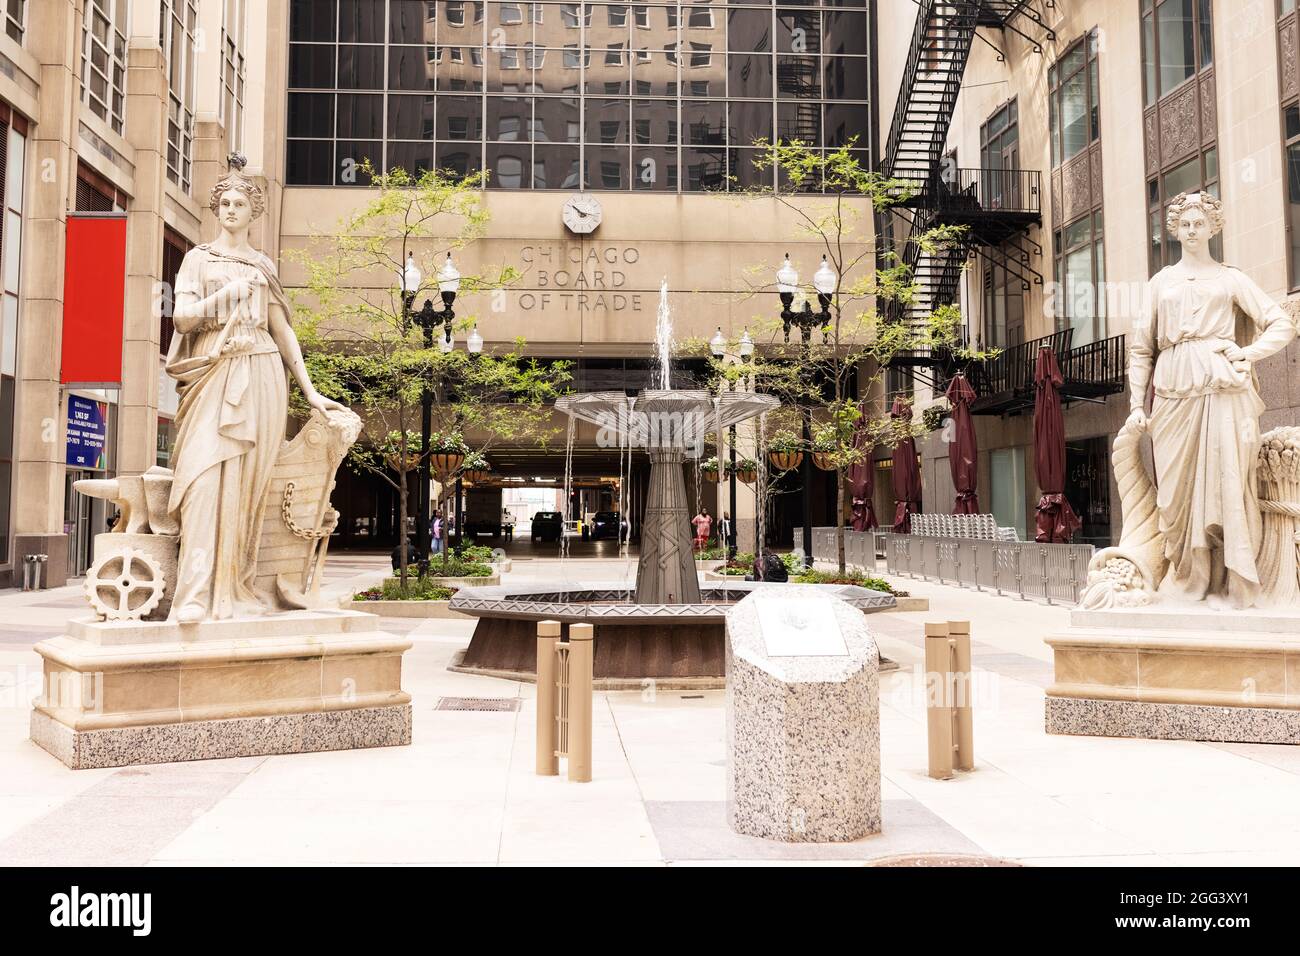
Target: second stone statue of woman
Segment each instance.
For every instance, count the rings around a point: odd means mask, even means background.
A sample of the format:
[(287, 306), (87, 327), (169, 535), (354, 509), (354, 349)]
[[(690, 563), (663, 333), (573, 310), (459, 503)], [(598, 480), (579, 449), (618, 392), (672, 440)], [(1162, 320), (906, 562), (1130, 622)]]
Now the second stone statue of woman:
[[(1256, 388), (1253, 364), (1283, 349), (1297, 333), (1292, 319), (1243, 272), (1213, 260), (1208, 243), (1224, 224), (1221, 203), (1202, 193), (1177, 196), (1168, 209), (1167, 227), (1181, 244), (1181, 261), (1162, 269), (1150, 282), (1150, 310), (1135, 323), (1130, 343), (1130, 428), (1151, 434), (1155, 475), (1155, 509), (1165, 570), (1162, 578), (1152, 582), (1163, 596), (1238, 608), (1253, 605), (1261, 583), (1255, 561), (1261, 538), (1261, 517), (1255, 475), (1260, 441), (1258, 422), (1264, 407)], [(1138, 499), (1151, 492), (1141, 489), (1124, 503), (1126, 531), (1131, 512), (1144, 510)], [(1154, 394), (1149, 417), (1145, 409), (1149, 387)], [(1238, 332), (1239, 316), (1250, 331)]]
[(287, 369), (311, 407), (323, 413), (344, 408), (319, 394), (310, 382), (298, 342), (289, 322), (290, 309), (272, 261), (248, 243), (249, 226), (265, 207), (262, 189), (242, 174), (242, 157), (231, 157), (231, 172), (213, 187), (209, 204), (222, 229), (219, 237), (188, 252), (179, 271), (174, 294), (174, 336), (165, 369), (176, 380), (180, 399), (169, 510), (180, 519), (179, 566), (170, 618), (182, 623), (260, 613), (265, 609), (253, 589), (259, 537), (272, 470), (284, 439), (288, 408)]

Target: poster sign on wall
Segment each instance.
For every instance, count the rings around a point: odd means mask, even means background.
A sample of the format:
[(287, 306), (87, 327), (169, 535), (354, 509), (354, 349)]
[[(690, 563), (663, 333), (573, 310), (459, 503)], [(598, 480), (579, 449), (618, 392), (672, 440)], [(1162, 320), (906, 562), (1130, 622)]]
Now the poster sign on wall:
[(61, 368), (61, 383), (83, 387), (118, 387), (122, 377), (123, 331), (126, 255), (126, 214), (83, 214), (67, 215)]
[(86, 469), (105, 470), (107, 466), (108, 403), (75, 395), (69, 395), (67, 409), (66, 464), (70, 467)]

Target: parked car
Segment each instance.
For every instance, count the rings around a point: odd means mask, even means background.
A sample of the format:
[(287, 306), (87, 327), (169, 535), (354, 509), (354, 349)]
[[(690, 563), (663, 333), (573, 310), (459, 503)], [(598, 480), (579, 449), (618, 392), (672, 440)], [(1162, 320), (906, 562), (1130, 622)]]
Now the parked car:
[(533, 515), (531, 523), (531, 536), (533, 541), (559, 541), (563, 533), (564, 522), (560, 512), (551, 511), (543, 512), (539, 511)]
[(595, 513), (590, 524), (584, 526), (584, 539), (598, 540), (612, 538), (618, 540), (626, 537), (626, 527), (618, 511), (604, 511)]

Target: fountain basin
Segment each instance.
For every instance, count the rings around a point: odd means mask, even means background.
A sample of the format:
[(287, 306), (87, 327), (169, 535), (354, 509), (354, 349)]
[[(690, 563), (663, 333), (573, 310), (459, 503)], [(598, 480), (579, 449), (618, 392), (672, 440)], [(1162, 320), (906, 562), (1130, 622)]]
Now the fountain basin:
[[(700, 584), (701, 601), (681, 604), (636, 603), (634, 589), (623, 583), (581, 583), (556, 589), (524, 585), (471, 588), (458, 591), (448, 608), (479, 619), (469, 647), (453, 671), (535, 681), (537, 644), (536, 623), (542, 620), (558, 620), (566, 637), (569, 624), (586, 623), (594, 625), (594, 676), (602, 690), (641, 686), (649, 678), (662, 687), (721, 687), (725, 675), (724, 654), (725, 616), (729, 608), (754, 590), (771, 586), (763, 582), (727, 581)], [(852, 585), (803, 585), (837, 596), (866, 613), (894, 608), (894, 596)]]

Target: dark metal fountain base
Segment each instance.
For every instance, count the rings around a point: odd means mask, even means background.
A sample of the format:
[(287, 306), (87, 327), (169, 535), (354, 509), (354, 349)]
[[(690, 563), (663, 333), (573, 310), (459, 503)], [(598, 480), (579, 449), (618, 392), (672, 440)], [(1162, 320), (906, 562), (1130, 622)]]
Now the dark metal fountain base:
[[(724, 677), (725, 613), (731, 605), (765, 584), (739, 581), (702, 583), (699, 604), (637, 604), (627, 586), (592, 584), (545, 591), (521, 585), (463, 589), (453, 597), (449, 609), (480, 618), (468, 649), (452, 670), (522, 680), (535, 680), (538, 620), (560, 621), (565, 636), (571, 623), (594, 624), (594, 676), (601, 690), (636, 688), (650, 678), (662, 689), (720, 687)], [(891, 595), (855, 586), (829, 585), (801, 585), (829, 592), (866, 612), (893, 608), (896, 602)]]

